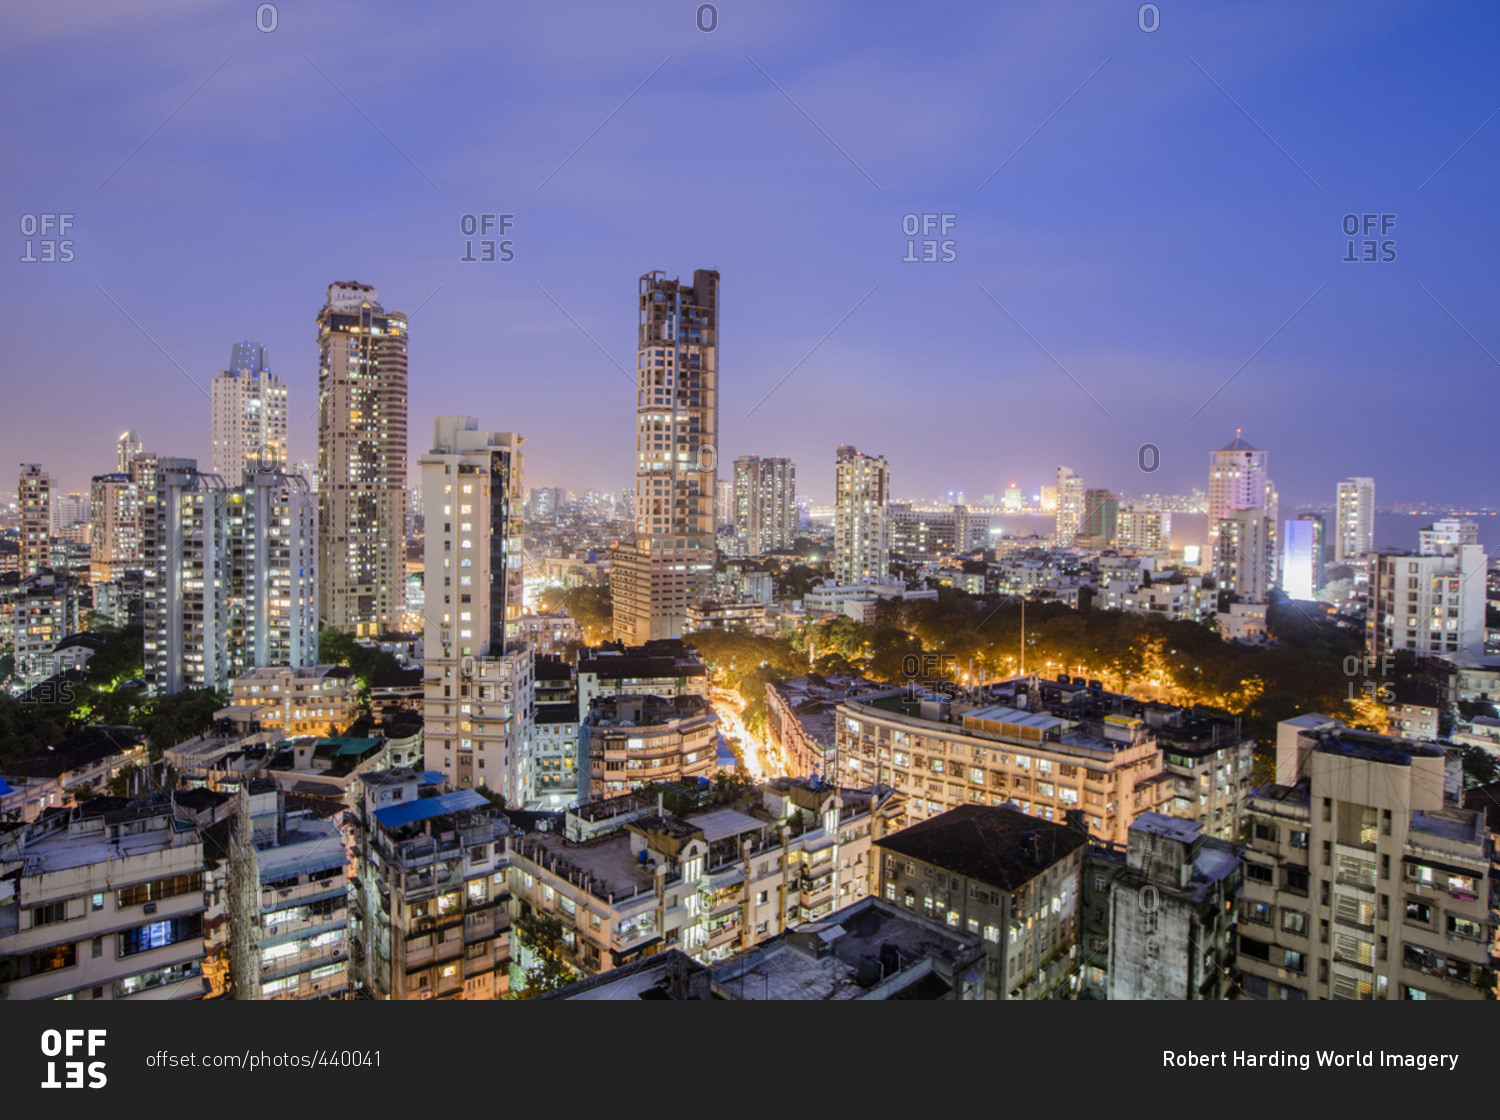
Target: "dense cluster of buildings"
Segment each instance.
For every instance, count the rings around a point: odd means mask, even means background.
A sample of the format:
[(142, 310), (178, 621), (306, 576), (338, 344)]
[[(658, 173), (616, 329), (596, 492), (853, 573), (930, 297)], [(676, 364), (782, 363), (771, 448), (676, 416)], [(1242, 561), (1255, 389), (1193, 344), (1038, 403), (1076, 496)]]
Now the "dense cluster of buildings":
[[(1272, 999), (1493, 998), (1497, 957), (1497, 847), (1488, 804), (1465, 794), (1455, 742), (1500, 755), (1500, 657), (1486, 653), (1486, 558), (1471, 520), (1435, 520), (1412, 553), (1374, 550), (1374, 480), (1340, 483), (1334, 516), (1282, 520), (1266, 453), (1239, 437), (1210, 455), (1207, 550), (1174, 549), (1171, 513), (1159, 500), (1125, 501), (1062, 465), (1043, 502), (1056, 516), (1051, 538), (1008, 539), (991, 509), (895, 502), (889, 461), (844, 444), (835, 451), (830, 532), (814, 541), (790, 460), (749, 455), (718, 472), (720, 274), (698, 269), (689, 284), (652, 271), (638, 285), (634, 488), (620, 495), (525, 488), (524, 436), (438, 415), (408, 492), (407, 319), (359, 282), (330, 284), (320, 313), (317, 467), (289, 463), (287, 391), (260, 344), (241, 342), (212, 384), (212, 463), (146, 452), (129, 431), (87, 495), (58, 495), (41, 464), (21, 465), (14, 550), (0, 553), (0, 610), (18, 692), (81, 682), (105, 641), (87, 622), (141, 626), (142, 679), (111, 683), (160, 699), (194, 688), (223, 693), (206, 731), (165, 748), (131, 727), (91, 725), (42, 750), (0, 754), (0, 998), (123, 999), (607, 999)], [(936, 598), (943, 587), (1214, 625), (1228, 639), (1263, 642), (1274, 595), (1310, 600), (1326, 586), (1329, 554), (1361, 602), (1369, 657), (1415, 653), (1430, 678), (1391, 691), (1389, 736), (1308, 714), (1279, 724), (1273, 780), (1254, 782), (1255, 740), (1237, 716), (1109, 692), (1088, 678), (1028, 676), (941, 690), (813, 671), (764, 684), (765, 748), (747, 742), (686, 635), (718, 630), (767, 635), (833, 616), (871, 623), (882, 601)], [(362, 673), (319, 656), (326, 631), (393, 658), (399, 669)], [(528, 606), (542, 588), (558, 592), (562, 610)], [(587, 596), (596, 614), (567, 613), (569, 596)], [(782, 591), (802, 570), (828, 573)]]

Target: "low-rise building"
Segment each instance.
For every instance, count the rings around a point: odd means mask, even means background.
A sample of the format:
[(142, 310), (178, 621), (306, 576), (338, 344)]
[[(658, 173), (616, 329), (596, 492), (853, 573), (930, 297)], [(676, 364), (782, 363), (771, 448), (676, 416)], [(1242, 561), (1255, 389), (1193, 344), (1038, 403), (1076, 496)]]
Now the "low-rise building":
[(587, 713), (594, 699), (599, 696), (646, 695), (669, 697), (684, 695), (709, 696), (709, 683), (707, 669), (698, 653), (679, 639), (661, 639), (630, 647), (617, 642), (579, 651), (577, 687), (580, 712)]
[(980, 939), (872, 897), (852, 904), (816, 922), (805, 924), (721, 963), (710, 970), (713, 995), (723, 1000), (976, 1000), (984, 998), (984, 945)]
[(51, 747), (0, 764), (0, 776), (5, 779), (10, 792), (0, 795), (0, 821), (33, 821), (46, 810), (72, 806), (80, 799), (102, 793), (110, 780), (126, 767), (143, 765), (147, 758), (144, 736), (132, 727), (90, 725)]
[[(533, 831), (512, 841), (513, 890), (522, 915), (538, 914), (561, 921), (566, 962), (582, 975), (600, 974), (674, 945), (702, 962), (715, 961), (868, 895), (873, 881), (872, 843), (903, 822), (903, 800), (888, 789), (837, 789), (802, 780), (777, 779), (745, 792), (702, 790), (689, 786), (593, 801), (565, 812), (562, 830)], [(521, 947), (514, 957), (521, 972), (530, 958)], [(669, 792), (677, 811), (665, 806)]]
[[(1012, 805), (1043, 820), (1062, 822), (1070, 811), (1078, 810), (1092, 838), (1125, 844), (1130, 822), (1141, 812), (1159, 809), (1173, 796), (1173, 779), (1165, 773), (1160, 745), (1139, 720), (1111, 721), (1048, 700), (1048, 683), (1025, 678), (1001, 686), (1007, 702), (962, 701), (941, 696), (846, 700), (837, 709), (836, 745), (846, 780), (888, 783), (909, 796), (911, 817), (921, 820), (962, 805)], [(1052, 706), (1067, 714), (1051, 715)]]
[(509, 992), (508, 820), (473, 788), (442, 794), (442, 774), (398, 768), (363, 775), (350, 795), (351, 807), (345, 816), (351, 854), (350, 925), (350, 978), (359, 999), (499, 999)]
[(287, 810), (285, 792), (271, 780), (259, 779), (245, 784), (238, 793), (237, 819), (230, 861), (230, 956), (234, 998), (242, 1000), (342, 999), (348, 990), (348, 889), (347, 862), (342, 833), (333, 821)]
[(605, 797), (648, 784), (708, 777), (714, 770), (718, 735), (717, 716), (706, 698), (689, 694), (672, 697), (649, 695), (610, 695), (595, 698), (580, 726), (580, 757), (588, 760), (590, 797)]
[(1231, 976), (1234, 951), (1235, 899), (1240, 883), (1240, 848), (1228, 842), (1205, 837), (1201, 824), (1146, 812), (1131, 825), (1125, 867), (1116, 874), (1110, 885), (1107, 998), (1142, 1000), (1220, 1000), (1233, 992)]
[(1082, 877), (1089, 838), (1081, 829), (1040, 820), (1009, 806), (962, 805), (880, 840), (881, 893), (885, 900), (981, 939), (985, 950), (984, 999), (1037, 999), (1067, 990), (1076, 960)]
[(283, 666), (255, 668), (237, 677), (231, 685), (232, 705), (216, 713), (216, 717), (257, 725), (259, 729), (280, 731), (287, 736), (328, 736), (341, 734), (357, 716), (359, 707), (359, 680), (349, 667), (338, 665), (315, 665), (302, 667)]
[(48, 999), (196, 999), (204, 996), (204, 851), (201, 831), (178, 811), (167, 793), (156, 793), (134, 801), (104, 796), (73, 808), (52, 811), (33, 822), (0, 835), (0, 998), (15, 1000)]
[(797, 777), (836, 775), (836, 716), (838, 705), (852, 697), (875, 699), (900, 695), (901, 689), (848, 674), (830, 675), (811, 673), (799, 677), (769, 682), (766, 686), (768, 740), (771, 752), (781, 764), (781, 773)]

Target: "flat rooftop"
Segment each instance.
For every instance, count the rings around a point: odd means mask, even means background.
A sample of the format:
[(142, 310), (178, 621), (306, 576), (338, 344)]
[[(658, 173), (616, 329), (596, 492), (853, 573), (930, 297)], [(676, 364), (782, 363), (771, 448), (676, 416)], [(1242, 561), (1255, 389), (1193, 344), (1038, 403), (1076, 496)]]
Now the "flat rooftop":
[[(821, 922), (802, 924), (791, 936), (809, 940), (814, 937), (829, 950), (822, 958), (793, 944), (786, 934), (712, 969), (714, 983), (734, 998), (776, 1000), (841, 1000), (862, 998), (876, 985), (922, 964), (930, 955), (954, 960), (979, 951), (980, 939), (923, 920), (874, 899), (866, 899), (831, 915)], [(883, 953), (888, 965), (880, 966)]]

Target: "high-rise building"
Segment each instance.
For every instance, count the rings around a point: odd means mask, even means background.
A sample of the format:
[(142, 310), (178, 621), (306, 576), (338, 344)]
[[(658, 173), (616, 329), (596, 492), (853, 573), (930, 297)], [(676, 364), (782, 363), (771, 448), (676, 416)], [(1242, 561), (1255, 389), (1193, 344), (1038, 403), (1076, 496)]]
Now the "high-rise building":
[[(1252, 603), (1261, 601), (1269, 588), (1278, 584), (1280, 561), (1278, 541), (1278, 496), (1268, 474), (1268, 455), (1242, 439), (1237, 428), (1235, 440), (1211, 454), (1208, 500), (1208, 546), (1219, 574), (1221, 590), (1233, 591)], [(1235, 538), (1226, 545), (1222, 539), (1226, 533)], [(1238, 526), (1230, 529), (1231, 520)]]
[(212, 471), (232, 486), (238, 486), (245, 470), (266, 470), (284, 468), (287, 462), (288, 407), (286, 386), (268, 368), (265, 347), (251, 341), (234, 344), (229, 368), (216, 374), (211, 387)]
[(1243, 994), (1258, 999), (1489, 999), (1493, 994), (1490, 837), (1483, 812), (1460, 807), (1458, 762), (1438, 747), (1352, 729), (1327, 716), (1309, 714), (1281, 722), (1277, 728), (1275, 781), (1257, 789), (1246, 804), (1250, 823), (1240, 899), (1237, 965)]
[(1298, 516), (1298, 520), (1308, 522), (1312, 525), (1313, 587), (1315, 593), (1323, 588), (1326, 581), (1326, 551), (1327, 547), (1326, 524), (1322, 515), (1315, 513), (1303, 513)]
[(52, 527), (54, 534), (60, 535), (62, 531), (82, 523), (88, 523), (90, 519), (90, 497), (77, 491), (65, 494), (53, 494), (51, 499)]
[(719, 529), (733, 529), (736, 509), (735, 496), (735, 483), (733, 478), (723, 478), (716, 481), (716, 489), (715, 504), (716, 514)]
[(127, 570), (142, 568), (140, 543), (141, 512), (139, 488), (127, 473), (112, 473), (93, 477), (91, 481), (91, 536), (90, 583), (97, 584), (120, 579)]
[(1061, 549), (1070, 546), (1082, 527), (1084, 514), (1084, 483), (1082, 478), (1066, 466), (1059, 466), (1057, 472), (1056, 501), (1056, 546)]
[(1373, 550), (1374, 502), (1374, 479), (1367, 477), (1354, 477), (1338, 484), (1335, 540), (1335, 562), (1342, 563), (1357, 558)]
[(1117, 543), (1120, 548), (1141, 551), (1162, 551), (1170, 549), (1171, 527), (1171, 513), (1136, 504), (1132, 504), (1119, 511), (1117, 523)]
[(890, 502), (890, 470), (886, 458), (861, 454), (854, 446), (842, 445), (836, 451), (834, 578), (837, 584), (882, 583), (888, 582), (890, 536), (888, 509)]
[(318, 496), (319, 526), (319, 608), (324, 625), (360, 636), (373, 636), (399, 628), (405, 597), (405, 524), (407, 448), (407, 321), (404, 313), (383, 310), (374, 287), (353, 282), (331, 283), (318, 318), (320, 354)]
[(1473, 522), (1439, 522), (1422, 533), (1424, 550), (1419, 553), (1388, 551), (1370, 555), (1370, 604), (1366, 613), (1367, 654), (1379, 657), (1403, 649), (1430, 655), (1483, 652), (1486, 631), (1485, 596), (1487, 560), (1483, 547), (1473, 539)]
[(531, 797), (530, 739), (534, 712), (533, 659), (518, 629), (522, 614), (524, 466), (520, 435), (480, 431), (474, 418), (445, 416), (434, 419), (433, 448), (420, 459), (424, 507), (426, 511), (423, 576), (425, 765), (460, 789), (485, 786), (518, 807)]
[(21, 521), (20, 556), (20, 574), (23, 579), (51, 565), (52, 516), (51, 511), (51, 480), (40, 464), (22, 464), (20, 468), (18, 499)]
[(117, 460), (116, 469), (117, 473), (130, 474), (133, 460), (142, 453), (142, 444), (136, 431), (132, 430), (121, 434), (117, 442)]
[(747, 456), (735, 459), (733, 483), (734, 500), (732, 518), (736, 535), (744, 539), (746, 555), (761, 555), (773, 549), (790, 546), (796, 538), (799, 524), (799, 513), (796, 503), (796, 474), (794, 464), (788, 459), (779, 457), (765, 458)]
[(1478, 544), (1478, 523), (1468, 519), (1449, 518), (1436, 521), (1419, 531), (1419, 554), (1430, 556), (1451, 554), (1462, 546)]
[(185, 688), (208, 687), (227, 690), (232, 679), (249, 669), (272, 665), (307, 666), (317, 662), (316, 557), (316, 510), (303, 479), (277, 471), (246, 473), (241, 487), (230, 487), (216, 475), (199, 473), (194, 459), (159, 459), (150, 492), (143, 500), (142, 556), (144, 572), (145, 679), (154, 696), (171, 695)]
[(1079, 534), (1089, 540), (1089, 546), (1093, 548), (1109, 548), (1117, 541), (1119, 500), (1112, 492), (1102, 489), (1091, 489), (1084, 492), (1083, 513)]
[(1262, 603), (1275, 580), (1269, 562), (1272, 545), (1269, 540), (1270, 519), (1257, 509), (1230, 511), (1219, 521), (1214, 556), (1214, 574), (1220, 591), (1234, 594), (1247, 603)]
[(719, 296), (719, 272), (699, 269), (689, 287), (657, 270), (640, 277), (638, 296), (635, 534), (611, 554), (610, 573), (615, 638), (631, 644), (681, 636), (688, 607), (710, 597), (716, 560), (715, 498), (717, 471)]
[(1317, 536), (1315, 523), (1301, 518), (1285, 521), (1282, 548), (1282, 588), (1291, 600), (1312, 600), (1317, 589), (1317, 572), (1315, 540)]

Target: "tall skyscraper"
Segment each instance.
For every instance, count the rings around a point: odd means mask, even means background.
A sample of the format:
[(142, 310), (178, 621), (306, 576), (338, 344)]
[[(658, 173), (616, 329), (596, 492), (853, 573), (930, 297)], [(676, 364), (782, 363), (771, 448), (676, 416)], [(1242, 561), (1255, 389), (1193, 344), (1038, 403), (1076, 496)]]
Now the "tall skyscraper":
[(736, 535), (744, 540), (746, 553), (752, 556), (761, 555), (773, 549), (791, 546), (796, 537), (799, 524), (799, 512), (796, 505), (796, 468), (788, 458), (745, 456), (735, 460), (733, 484), (734, 501), (732, 519)]
[(149, 494), (144, 499), (142, 546), (145, 586), (143, 598), (145, 679), (154, 695), (170, 695), (189, 687), (227, 688), (232, 679), (255, 666), (310, 666), (317, 661), (316, 577), (316, 510), (304, 479), (278, 471), (247, 472), (240, 487), (230, 487), (216, 474), (200, 474), (193, 459), (163, 458), (156, 463)]
[(695, 269), (691, 287), (656, 270), (639, 278), (636, 440), (635, 534), (612, 553), (610, 566), (614, 637), (634, 646), (655, 639), (680, 637), (688, 607), (710, 597), (716, 560), (715, 519), (718, 408), (719, 272)]
[(513, 806), (524, 806), (532, 799), (533, 783), (529, 756), (534, 706), (532, 654), (522, 639), (518, 623), (522, 613), (524, 461), (518, 434), (482, 432), (473, 417), (436, 417), (432, 449), (420, 459), (425, 524), (423, 593), (425, 765), (461, 789), (486, 785)]
[(288, 407), (286, 386), (268, 369), (266, 348), (252, 341), (234, 344), (229, 368), (216, 374), (211, 386), (212, 472), (221, 476), (230, 487), (240, 485), (244, 471), (278, 469), (287, 464)]
[(1488, 561), (1483, 547), (1477, 541), (1477, 523), (1468, 520), (1450, 519), (1434, 523), (1419, 533), (1421, 544), (1418, 552), (1386, 550), (1372, 556), (1370, 571), (1370, 604), (1366, 616), (1367, 654), (1381, 656), (1403, 649), (1434, 655), (1465, 651), (1477, 654), (1483, 651), (1486, 632), (1485, 575)]
[(1119, 505), (1116, 495), (1105, 489), (1091, 489), (1084, 492), (1083, 513), (1079, 533), (1088, 539), (1090, 548), (1110, 548), (1117, 539)]
[(1298, 516), (1298, 520), (1308, 522), (1312, 525), (1313, 581), (1314, 592), (1320, 591), (1326, 583), (1326, 559), (1327, 537), (1326, 524), (1322, 515), (1315, 513), (1303, 513)]
[(1282, 588), (1290, 599), (1297, 600), (1311, 600), (1316, 592), (1317, 567), (1315, 559), (1315, 541), (1318, 536), (1316, 523), (1301, 518), (1284, 522), (1282, 550)]
[(116, 469), (117, 473), (127, 474), (131, 472), (133, 460), (142, 453), (142, 444), (136, 431), (132, 430), (121, 434), (117, 442), (117, 462)]
[[(1208, 542), (1222, 590), (1233, 591), (1249, 602), (1261, 601), (1270, 587), (1278, 583), (1279, 567), (1278, 495), (1268, 475), (1267, 454), (1244, 441), (1237, 428), (1235, 440), (1211, 454), (1208, 500)], [(1231, 519), (1238, 525), (1231, 531), (1229, 525)], [(1226, 543), (1220, 539), (1227, 534), (1232, 538)], [(1259, 518), (1264, 524), (1250, 524)]]
[(1337, 497), (1335, 548), (1335, 562), (1342, 563), (1355, 559), (1373, 550), (1374, 504), (1374, 479), (1367, 477), (1354, 477), (1337, 485)]
[(51, 480), (40, 464), (21, 464), (19, 477), (18, 498), (21, 520), (20, 559), (20, 576), (24, 579), (41, 569), (51, 567), (52, 514), (51, 509)]
[(888, 582), (890, 551), (890, 474), (888, 462), (882, 457), (861, 454), (854, 446), (842, 445), (836, 451), (834, 578), (840, 584)]
[(383, 310), (374, 287), (353, 282), (331, 283), (318, 318), (320, 352), (318, 496), (319, 522), (319, 611), (325, 625), (359, 636), (372, 636), (399, 628), (405, 597), (405, 524), (407, 448), (407, 321), (404, 313)]
[(139, 487), (125, 472), (94, 476), (91, 482), (91, 529), (90, 582), (95, 585), (120, 579), (127, 570), (141, 568), (141, 512)]
[(1085, 509), (1084, 504), (1084, 480), (1067, 466), (1059, 466), (1057, 472), (1056, 501), (1056, 547), (1065, 548), (1071, 545), (1075, 536), (1081, 531)]

